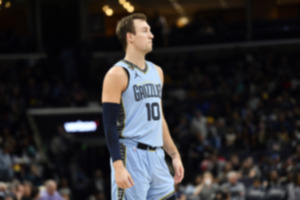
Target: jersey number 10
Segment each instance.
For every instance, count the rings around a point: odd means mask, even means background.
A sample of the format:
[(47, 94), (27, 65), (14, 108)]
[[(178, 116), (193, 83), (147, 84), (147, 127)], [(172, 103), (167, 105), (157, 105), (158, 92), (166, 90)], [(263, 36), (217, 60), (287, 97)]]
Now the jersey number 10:
[(150, 103), (146, 103), (147, 112), (148, 120), (148, 121), (155, 120), (155, 121), (160, 119), (160, 111), (159, 104), (156, 102), (151, 104)]

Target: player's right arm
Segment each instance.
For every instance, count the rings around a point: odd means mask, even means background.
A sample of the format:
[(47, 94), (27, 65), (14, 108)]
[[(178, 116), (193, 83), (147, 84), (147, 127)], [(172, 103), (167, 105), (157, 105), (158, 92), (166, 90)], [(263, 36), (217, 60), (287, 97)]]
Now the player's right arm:
[(104, 78), (102, 92), (103, 122), (106, 141), (110, 154), (113, 160), (113, 165), (115, 172), (115, 180), (119, 188), (125, 189), (130, 187), (134, 184), (130, 174), (125, 167), (123, 161), (121, 160), (120, 153), (119, 142), (117, 128), (117, 121), (118, 111), (121, 99), (122, 92), (126, 89), (128, 82), (128, 76), (125, 71), (122, 67), (112, 67), (107, 73)]

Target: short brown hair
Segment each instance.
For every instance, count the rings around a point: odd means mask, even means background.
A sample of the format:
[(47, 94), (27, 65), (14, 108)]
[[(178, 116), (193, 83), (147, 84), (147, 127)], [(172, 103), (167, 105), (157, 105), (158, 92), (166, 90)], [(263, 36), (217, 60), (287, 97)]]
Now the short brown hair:
[(146, 15), (141, 13), (136, 13), (129, 15), (123, 18), (119, 21), (118, 22), (116, 28), (116, 33), (118, 38), (121, 43), (122, 46), (124, 50), (126, 50), (127, 44), (126, 35), (128, 32), (131, 33), (135, 34), (134, 23), (133, 25), (133, 20), (137, 19), (144, 20), (146, 21), (147, 19)]

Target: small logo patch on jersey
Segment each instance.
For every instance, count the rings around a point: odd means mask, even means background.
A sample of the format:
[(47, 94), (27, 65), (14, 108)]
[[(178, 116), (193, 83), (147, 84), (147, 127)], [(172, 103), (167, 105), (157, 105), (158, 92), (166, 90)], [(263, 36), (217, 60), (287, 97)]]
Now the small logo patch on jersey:
[(136, 71), (135, 74), (135, 78), (140, 77), (141, 77)]

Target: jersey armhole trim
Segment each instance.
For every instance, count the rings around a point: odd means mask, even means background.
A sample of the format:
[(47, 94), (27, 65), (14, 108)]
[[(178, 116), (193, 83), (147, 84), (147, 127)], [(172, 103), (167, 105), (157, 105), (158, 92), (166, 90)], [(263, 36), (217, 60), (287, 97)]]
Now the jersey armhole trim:
[(120, 66), (123, 68), (127, 75), (128, 80), (127, 85), (125, 89), (122, 93), (123, 94), (127, 89), (129, 85), (130, 80), (130, 76), (129, 72), (127, 68)]
[[(164, 84), (162, 79), (161, 78), (160, 74), (157, 68), (162, 68), (154, 64), (151, 64), (154, 66), (154, 70), (155, 70), (159, 77), (160, 83), (161, 81), (162, 86), (162, 88)], [(163, 75), (164, 77), (164, 74)]]

